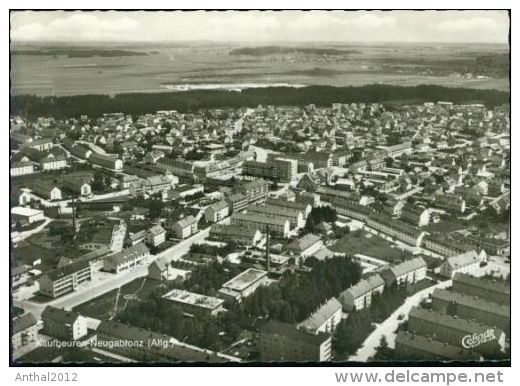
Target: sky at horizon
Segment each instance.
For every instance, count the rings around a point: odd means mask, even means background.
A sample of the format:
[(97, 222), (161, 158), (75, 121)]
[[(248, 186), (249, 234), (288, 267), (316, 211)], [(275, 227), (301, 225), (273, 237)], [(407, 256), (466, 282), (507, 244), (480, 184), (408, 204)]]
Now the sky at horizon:
[(175, 11), (170, 12), (64, 11), (12, 11), (10, 17), (12, 42), (51, 42), (55, 41), (72, 42), (172, 42), (195, 41), (238, 42), (306, 42), (383, 43), (387, 42), (434, 43), (486, 43), (507, 44), (509, 37), (509, 16), (507, 11), (249, 11), (245, 12), (233, 11), (218, 12), (194, 11), (189, 12)]

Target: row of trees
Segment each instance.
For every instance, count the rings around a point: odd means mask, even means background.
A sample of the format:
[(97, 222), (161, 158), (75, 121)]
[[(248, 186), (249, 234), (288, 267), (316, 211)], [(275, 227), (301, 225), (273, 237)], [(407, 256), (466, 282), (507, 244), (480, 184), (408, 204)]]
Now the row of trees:
[[(361, 274), (360, 265), (348, 258), (333, 258), (318, 263), (309, 274), (291, 274), (283, 278), (278, 282), (266, 287), (261, 287), (241, 304), (227, 305), (228, 311), (215, 317), (195, 316), (187, 318), (183, 313), (182, 309), (161, 297), (166, 289), (162, 288), (153, 293), (147, 301), (129, 305), (117, 318), (122, 322), (171, 335), (182, 341), (212, 349), (220, 349), (237, 340), (243, 330), (253, 330), (259, 319), (273, 318), (291, 323), (296, 323), (308, 317), (321, 304), (333, 296), (337, 296), (342, 290), (359, 281)], [(189, 278), (182, 283), (174, 283), (173, 286), (206, 295), (214, 295), (226, 281), (240, 273), (241, 269), (235, 265), (225, 262), (221, 264), (214, 262), (208, 265), (194, 267)]]
[(259, 317), (265, 317), (291, 323), (300, 322), (305, 319), (321, 305), (333, 296), (337, 296), (344, 290), (359, 281), (361, 277), (361, 266), (350, 258), (335, 257), (317, 263), (311, 272), (304, 274), (293, 273), (283, 277), (280, 281), (269, 286), (260, 288), (243, 302), (243, 310), (248, 317), (253, 320)]
[(232, 108), (251, 107), (261, 105), (293, 105), (302, 106), (312, 104), (319, 106), (329, 106), (333, 103), (341, 101), (373, 103), (371, 102), (414, 101), (418, 102), (444, 100), (457, 102), (479, 101), (490, 107), (509, 103), (509, 93), (496, 90), (485, 90), (445, 87), (432, 85), (421, 85), (413, 87), (403, 87), (376, 84), (356, 87), (315, 86), (300, 88), (280, 87), (249, 89), (244, 90), (240, 93), (221, 90), (196, 90), (181, 92), (119, 94), (115, 96), (101, 95), (56, 96), (41, 97), (30, 95), (16, 95), (11, 97), (11, 114), (32, 118), (47, 116), (58, 118), (78, 117), (84, 114), (94, 117), (100, 117), (104, 113), (119, 111), (126, 114), (139, 115), (174, 108), (181, 112), (195, 111), (199, 109), (228, 107)]
[(314, 232), (316, 227), (323, 222), (335, 222), (337, 219), (337, 214), (336, 210), (330, 207), (326, 206), (318, 207), (313, 208), (307, 218), (305, 226), (303, 229), (304, 233)]
[(236, 251), (236, 244), (234, 241), (230, 241), (223, 246), (219, 246), (204, 244), (192, 244), (190, 248), (190, 253), (195, 253), (215, 256), (219, 256), (223, 257), (227, 255)]
[(398, 286), (394, 284), (384, 290), (382, 295), (375, 294), (372, 299), (372, 303), (370, 308), (350, 313), (348, 318), (341, 321), (337, 328), (334, 338), (334, 347), (337, 353), (341, 355), (350, 355), (355, 353), (374, 329), (374, 323), (380, 323), (390, 316), (399, 306), (403, 304), (407, 296), (406, 285)]

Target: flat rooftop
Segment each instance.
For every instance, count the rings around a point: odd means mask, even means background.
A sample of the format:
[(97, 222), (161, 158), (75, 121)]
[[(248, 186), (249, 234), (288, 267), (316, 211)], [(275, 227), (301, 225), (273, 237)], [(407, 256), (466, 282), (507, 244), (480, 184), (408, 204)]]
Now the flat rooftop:
[(30, 208), (26, 207), (13, 207), (11, 210), (11, 214), (15, 215), (24, 216), (30, 217), (36, 215), (43, 213), (43, 211)]
[(203, 308), (210, 309), (214, 309), (218, 307), (224, 303), (224, 300), (217, 298), (203, 295), (183, 290), (174, 289), (163, 296), (163, 298), (174, 301), (180, 303), (196, 306)]
[(250, 268), (225, 283), (222, 287), (237, 291), (242, 291), (254, 283), (262, 278), (267, 275), (266, 271)]

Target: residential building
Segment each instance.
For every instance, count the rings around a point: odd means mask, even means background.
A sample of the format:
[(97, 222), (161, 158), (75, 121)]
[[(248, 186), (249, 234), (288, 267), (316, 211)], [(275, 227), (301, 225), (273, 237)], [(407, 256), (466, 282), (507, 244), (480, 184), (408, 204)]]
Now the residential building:
[(290, 231), (290, 224), (289, 220), (283, 218), (252, 213), (240, 213), (234, 212), (231, 217), (231, 224), (259, 230), (265, 234), (269, 228), (270, 234), (278, 237), (287, 238)]
[(45, 151), (49, 150), (53, 148), (53, 143), (51, 138), (39, 138), (41, 139), (36, 139), (24, 145), (25, 146), (32, 149), (40, 151)]
[(78, 340), (87, 335), (87, 319), (75, 312), (69, 311), (51, 306), (47, 306), (44, 310), (41, 316), (43, 323), (42, 333), (53, 337), (65, 340)]
[(354, 285), (342, 292), (339, 296), (339, 300), (342, 304), (344, 309), (348, 312), (355, 310), (361, 310), (370, 307), (372, 300), (373, 294), (380, 294), (384, 291), (385, 284), (384, 280), (377, 274), (371, 276), (366, 279), (363, 279)]
[(248, 203), (251, 203), (259, 201), (265, 201), (269, 192), (269, 183), (262, 179), (258, 179), (252, 181), (241, 184), (237, 187), (237, 192), (243, 194), (247, 197)]
[(141, 178), (135, 175), (130, 175), (124, 174), (119, 177), (120, 188), (123, 189), (139, 189), (137, 188), (141, 186)]
[(10, 175), (14, 177), (17, 176), (25, 175), (34, 173), (34, 166), (32, 162), (28, 161), (21, 161), (19, 162), (12, 162), (10, 166)]
[(247, 214), (257, 214), (267, 216), (275, 217), (281, 219), (288, 220), (291, 228), (303, 228), (305, 224), (304, 220), (303, 213), (300, 209), (296, 209), (292, 208), (276, 206), (266, 205), (249, 205), (247, 208)]
[(228, 203), (223, 200), (215, 203), (207, 207), (205, 211), (205, 218), (207, 222), (218, 222), (229, 216), (230, 210)]
[(76, 290), (78, 286), (92, 280), (92, 269), (88, 261), (81, 261), (81, 260), (64, 266), (55, 270), (43, 274), (43, 276), (38, 280), (40, 288), (40, 293), (51, 298), (55, 298)]
[(146, 235), (147, 237), (146, 230), (141, 230), (141, 231), (129, 234), (128, 237), (130, 245), (133, 246), (146, 241)]
[(152, 246), (153, 247), (157, 247), (164, 243), (166, 240), (166, 232), (162, 226), (158, 224), (151, 227), (151, 228), (146, 231), (146, 242), (147, 244)]
[(156, 164), (160, 159), (165, 157), (165, 153), (163, 151), (157, 150), (153, 150), (149, 152), (144, 156), (143, 161), (150, 164)]
[(366, 220), (366, 225), (371, 228), (377, 231), (385, 234), (396, 239), (397, 240), (412, 246), (419, 247), (425, 234), (426, 233), (419, 229), (401, 221), (392, 219), (391, 217), (380, 213), (371, 213)]
[(87, 196), (91, 194), (92, 194), (92, 192), (91, 185), (87, 182), (80, 178), (64, 178), (63, 181), (63, 186), (72, 192), (81, 196)]
[(458, 195), (452, 194), (439, 194), (435, 196), (435, 206), (440, 209), (442, 209), (448, 212), (459, 213), (464, 213), (466, 208), (466, 204), (464, 198)]
[(281, 182), (290, 182), (296, 175), (298, 171), (298, 161), (279, 157), (275, 158), (269, 158), (266, 162), (248, 161), (244, 161), (242, 167), (242, 173), (246, 175), (264, 178)]
[(209, 237), (212, 239), (225, 242), (234, 242), (239, 245), (251, 247), (256, 246), (264, 240), (265, 238), (260, 231), (261, 230), (256, 229), (248, 228), (235, 225), (226, 225), (216, 224), (212, 226), (211, 225)]
[(46, 180), (40, 179), (36, 179), (32, 185), (32, 191), (37, 195), (45, 199), (52, 200), (62, 200), (62, 194), (61, 190), (57, 185), (52, 182)]
[(419, 226), (420, 227), (428, 225), (430, 221), (430, 210), (426, 208), (421, 208), (414, 205), (407, 204), (402, 209), (400, 218), (404, 221), (411, 224), (415, 226)]
[(496, 326), (501, 329), (509, 336), (511, 331), (511, 313), (510, 306), (493, 302), (473, 296), (443, 289), (435, 289), (431, 296), (432, 300), (432, 309), (454, 314), (461, 318), (471, 320), (475, 320), (487, 325)]
[(148, 278), (159, 281), (168, 280), (166, 281), (174, 280), (179, 278), (184, 280), (189, 275), (190, 271), (177, 269), (172, 267), (171, 262), (165, 257), (160, 257), (152, 262), (148, 267)]
[(161, 193), (164, 197), (172, 188), (172, 181), (166, 176), (159, 175), (157, 176), (153, 176), (145, 178), (142, 182), (141, 186), (142, 192), (146, 193), (151, 195)]
[(116, 170), (123, 170), (123, 161), (114, 157), (107, 155), (92, 152), (88, 158), (88, 161), (92, 163), (109, 169)]
[(453, 240), (448, 238), (441, 238), (437, 236), (433, 235), (426, 235), (422, 241), (421, 247), (428, 250), (436, 253), (444, 257), (448, 257), (455, 256), (468, 250), (464, 245)]
[(465, 252), (448, 258), (441, 264), (439, 274), (445, 277), (452, 278), (458, 272), (462, 273), (466, 273), (471, 272), (475, 270), (479, 267), (481, 260), (475, 250)]
[(404, 284), (413, 284), (425, 279), (426, 277), (427, 264), (422, 257), (416, 257), (393, 266), (389, 267), (381, 272), (381, 276), (385, 281), (386, 286), (393, 285), (395, 282), (397, 285)]
[(67, 160), (65, 156), (59, 155), (55, 156), (55, 155), (51, 153), (42, 159), (40, 163), (42, 168), (42, 170), (46, 171), (47, 170), (59, 170), (63, 169), (67, 167)]
[(398, 144), (391, 146), (385, 148), (388, 157), (397, 157), (403, 154), (411, 154), (412, 150), (412, 143), (410, 142), (403, 142), (405, 143)]
[(300, 238), (293, 241), (287, 246), (287, 250), (292, 254), (297, 255), (297, 261), (300, 259), (304, 259), (314, 254), (324, 246), (323, 242), (319, 236), (309, 233)]
[(299, 210), (303, 212), (303, 219), (306, 220), (312, 209), (313, 204), (303, 202), (299, 201), (298, 202), (285, 200), (268, 197), (266, 200), (266, 205)]
[(227, 196), (225, 199), (229, 206), (231, 214), (232, 213), (241, 211), (247, 207), (248, 203), (248, 199), (246, 195), (241, 193), (235, 193), (237, 194), (232, 194)]
[(451, 315), (441, 312), (437, 312), (419, 307), (413, 307), (408, 316), (408, 330), (422, 336), (432, 337), (437, 340), (453, 345), (462, 344), (466, 336), (471, 336), (475, 335), (484, 337), (481, 343), (473, 349), (482, 354), (492, 354), (501, 351), (505, 345), (505, 335), (500, 329), (471, 320), (466, 320), (455, 315)]
[(330, 333), (319, 332), (316, 334), (308, 332), (304, 329), (299, 329), (293, 325), (272, 320), (260, 327), (259, 347), (260, 355), (260, 361), (265, 362), (282, 362), (286, 361), (297, 362), (316, 362), (329, 361), (331, 358), (331, 345), (332, 339)]
[(453, 290), (472, 296), (476, 296), (483, 299), (506, 305), (511, 304), (511, 290), (510, 281), (493, 279), (482, 277), (477, 277), (464, 273), (458, 273), (460, 272), (454, 274), (453, 279)]
[(183, 200), (187, 197), (192, 196), (198, 193), (203, 193), (204, 191), (204, 186), (199, 184), (195, 185), (182, 185), (168, 192), (168, 198), (176, 200)]
[(448, 360), (471, 361), (477, 361), (481, 360), (481, 356), (477, 353), (470, 349), (461, 348), (461, 344), (453, 345), (433, 339), (430, 337), (424, 337), (413, 333), (402, 331), (398, 331), (395, 343), (395, 352), (398, 360), (405, 361), (417, 360), (430, 361), (439, 360), (444, 361)]
[(12, 332), (11, 339), (13, 350), (18, 350), (23, 347), (35, 342), (38, 340), (38, 333), (39, 327), (38, 323), (36, 319), (32, 313), (29, 312), (22, 315), (18, 316), (13, 319), (12, 328)]
[(336, 298), (332, 297), (322, 305), (305, 320), (298, 325), (298, 327), (317, 334), (321, 332), (332, 333), (338, 325), (342, 318), (342, 305)]
[(138, 265), (149, 255), (149, 251), (147, 247), (142, 243), (133, 246), (125, 249), (120, 252), (116, 253), (112, 255), (108, 256), (104, 259), (103, 270), (117, 274), (125, 270), (129, 269)]
[(198, 231), (198, 221), (195, 217), (190, 215), (175, 222), (172, 227), (173, 232), (176, 238), (180, 239), (184, 239), (190, 237)]

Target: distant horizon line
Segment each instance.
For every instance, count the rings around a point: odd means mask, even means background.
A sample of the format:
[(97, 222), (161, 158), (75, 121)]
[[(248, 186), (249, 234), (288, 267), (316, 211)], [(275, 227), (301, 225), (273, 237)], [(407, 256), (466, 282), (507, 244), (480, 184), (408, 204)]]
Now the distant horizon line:
[(184, 40), (171, 40), (149, 41), (123, 40), (87, 40), (81, 41), (59, 40), (11, 40), (10, 43), (37, 44), (74, 44), (78, 45), (85, 44), (141, 44), (160, 45), (169, 44), (192, 43), (202, 43), (241, 44), (254, 44), (258, 46), (262, 46), (270, 44), (288, 45), (299, 44), (321, 44), (368, 45), (391, 44), (431, 44), (454, 45), (468, 44), (469, 45), (497, 45), (510, 46), (510, 42), (481, 42), (453, 41), (449, 42), (441, 41), (328, 41), (324, 40), (308, 41), (263, 41), (237, 40), (231, 41), (206, 39)]

